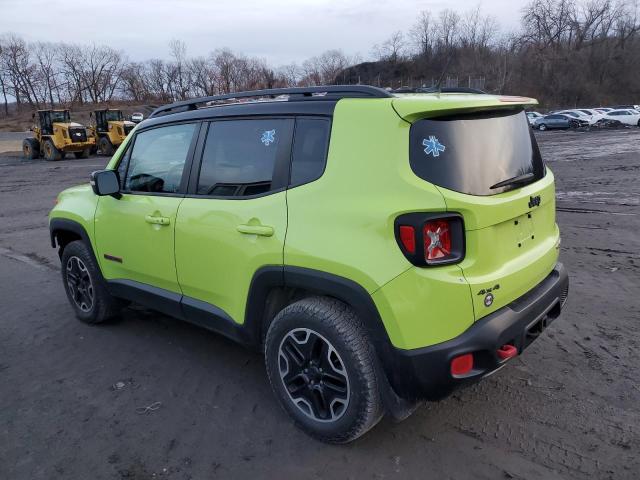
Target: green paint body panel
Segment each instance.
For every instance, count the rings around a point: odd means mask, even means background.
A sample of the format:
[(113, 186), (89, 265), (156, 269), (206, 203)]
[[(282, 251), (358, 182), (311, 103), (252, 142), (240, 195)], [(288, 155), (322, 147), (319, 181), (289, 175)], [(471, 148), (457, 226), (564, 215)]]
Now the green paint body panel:
[[(96, 198), (88, 186), (66, 190), (50, 215), (80, 221), (89, 234), (105, 278), (127, 278), (180, 293), (214, 305), (225, 311), (236, 323), (243, 323), (251, 279), (258, 268), (268, 265), (297, 266), (341, 276), (358, 283), (372, 296), (392, 344), (398, 348), (411, 349), (437, 344), (456, 337), (481, 318), (525, 294), (551, 271), (558, 258), (559, 231), (555, 222), (554, 178), (549, 169), (542, 180), (512, 191), (488, 197), (471, 196), (438, 187), (414, 175), (408, 159), (410, 122), (436, 115), (532, 105), (535, 100), (518, 97), (509, 98), (486, 95), (444, 94), (399, 96), (386, 99), (343, 99), (336, 103), (325, 173), (317, 181), (262, 197), (239, 200), (169, 196), (125, 195), (119, 200), (109, 197)], [(411, 212), (459, 212), (465, 220), (466, 255), (462, 262), (455, 265), (422, 268), (413, 266), (400, 251), (394, 235), (394, 221), (399, 215)], [(271, 237), (240, 232), (238, 226), (271, 226)], [(145, 223), (145, 215), (161, 215), (169, 219), (168, 226)], [(132, 135), (128, 136), (107, 166), (114, 170)], [(487, 307), (479, 291), (496, 286), (493, 303)], [(542, 204), (531, 209), (528, 198), (540, 194)], [(123, 259), (122, 264), (103, 259), (106, 253)]]
[[(282, 265), (287, 222), (286, 192), (285, 191), (262, 197), (245, 200), (236, 200), (212, 198), (185, 198), (180, 206), (175, 234), (176, 240), (175, 256), (178, 267), (178, 280), (184, 295), (215, 305), (223, 310), (237, 323), (243, 323), (250, 284), (254, 274), (260, 267), (268, 265)], [(274, 233), (269, 236), (238, 232), (238, 227), (243, 225), (272, 227)]]
[[(174, 253), (175, 248), (174, 235), (178, 207), (183, 200), (181, 197), (171, 196), (125, 194), (119, 199), (108, 197), (100, 197), (95, 217), (95, 247), (103, 275), (107, 279), (127, 279), (154, 286), (180, 294), (177, 277)], [(153, 224), (146, 221), (147, 216), (168, 218), (168, 225)], [(105, 254), (122, 259), (121, 263), (105, 259)]]

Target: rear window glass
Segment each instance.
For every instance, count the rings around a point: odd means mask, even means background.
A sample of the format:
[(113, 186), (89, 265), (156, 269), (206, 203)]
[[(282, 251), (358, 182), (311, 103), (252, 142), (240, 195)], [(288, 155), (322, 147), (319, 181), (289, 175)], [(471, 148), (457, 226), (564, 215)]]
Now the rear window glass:
[[(535, 182), (544, 176), (544, 168), (537, 145), (523, 110), (455, 116), (420, 120), (413, 124), (410, 131), (410, 166), (417, 176), (436, 185), (465, 194), (488, 196), (521, 187), (526, 184)], [(517, 177), (525, 180), (497, 187), (495, 185)]]

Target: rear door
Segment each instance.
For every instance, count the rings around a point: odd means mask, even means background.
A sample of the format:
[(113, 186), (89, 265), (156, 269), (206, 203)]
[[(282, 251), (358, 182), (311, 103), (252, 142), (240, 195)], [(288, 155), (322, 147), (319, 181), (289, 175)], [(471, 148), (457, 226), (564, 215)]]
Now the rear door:
[(465, 226), (466, 254), (460, 265), (471, 288), (476, 318), (480, 318), (512, 301), (532, 288), (549, 274), (557, 260), (558, 229), (555, 223), (555, 204), (553, 175), (544, 166), (535, 139), (522, 110), (509, 109), (479, 113), (444, 116), (414, 122), (410, 131), (410, 161), (412, 169), (417, 176), (436, 185), (444, 197), (448, 211), (462, 213)]
[(276, 117), (222, 120), (210, 122), (204, 143), (200, 148), (201, 164), (195, 164), (189, 188), (189, 193), (180, 206), (175, 231), (178, 280), (183, 291), (185, 308), (195, 308), (194, 318), (202, 311), (231, 319), (237, 323), (244, 323), (246, 300), (254, 273), (262, 266), (282, 267), (284, 245), (287, 223), (286, 186), (288, 181), (293, 119)]

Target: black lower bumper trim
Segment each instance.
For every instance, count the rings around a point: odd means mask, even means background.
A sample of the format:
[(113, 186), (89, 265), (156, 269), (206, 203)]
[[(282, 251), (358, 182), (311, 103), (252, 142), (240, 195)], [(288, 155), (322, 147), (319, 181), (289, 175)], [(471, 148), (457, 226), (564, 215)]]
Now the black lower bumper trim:
[[(442, 399), (458, 388), (472, 383), (502, 367), (506, 361), (497, 356), (497, 349), (506, 344), (514, 345), (520, 353), (529, 346), (552, 321), (559, 316), (568, 294), (568, 275), (563, 265), (559, 262), (552, 272), (532, 290), (508, 305), (477, 321), (461, 335), (451, 340), (432, 346), (413, 350), (393, 349), (391, 363), (391, 368), (386, 368), (390, 383), (398, 395), (404, 398), (435, 400)], [(453, 358), (466, 353), (473, 353), (474, 359), (473, 370), (461, 377), (452, 377), (450, 370), (450, 365)]]

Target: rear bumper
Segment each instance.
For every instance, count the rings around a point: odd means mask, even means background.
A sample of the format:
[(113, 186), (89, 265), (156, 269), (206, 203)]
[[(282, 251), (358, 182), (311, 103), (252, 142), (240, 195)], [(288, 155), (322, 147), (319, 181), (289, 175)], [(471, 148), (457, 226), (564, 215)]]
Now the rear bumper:
[[(514, 345), (520, 353), (529, 346), (552, 321), (559, 316), (567, 297), (569, 285), (567, 272), (562, 264), (558, 263), (550, 274), (540, 283), (526, 294), (502, 308), (479, 320), (458, 337), (439, 344), (423, 348), (408, 350), (393, 348), (386, 368), (391, 386), (401, 398), (437, 400), (447, 396), (456, 389), (474, 382), (494, 372), (504, 366), (509, 360), (502, 360), (496, 353), (497, 349), (506, 344)], [(465, 353), (474, 353), (474, 367), (467, 375), (454, 377), (450, 371), (451, 359)]]

